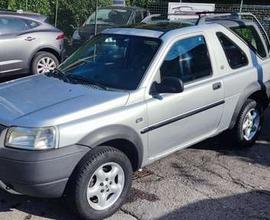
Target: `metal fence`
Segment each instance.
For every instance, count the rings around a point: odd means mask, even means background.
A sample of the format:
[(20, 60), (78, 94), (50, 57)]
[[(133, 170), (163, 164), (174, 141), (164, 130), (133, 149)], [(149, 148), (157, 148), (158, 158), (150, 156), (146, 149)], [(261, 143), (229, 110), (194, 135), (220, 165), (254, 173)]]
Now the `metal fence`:
[[(260, 21), (262, 23), (268, 34), (270, 37), (270, 5), (243, 5), (242, 12), (250, 12), (254, 14)], [(217, 5), (217, 10), (222, 11), (229, 11), (238, 12), (240, 9), (240, 7), (241, 6), (232, 4), (234, 5), (219, 4), (221, 5)]]
[[(269, 1), (268, 5), (259, 4), (253, 5), (244, 4), (242, 10), (242, 12), (250, 12), (256, 15), (257, 17), (263, 25), (267, 32), (270, 37), (270, 3)], [(161, 1), (157, 1), (154, 3), (149, 5), (148, 7), (151, 13), (158, 14), (167, 15), (168, 9), (168, 1), (160, 0)], [(218, 11), (231, 12), (239, 12), (240, 10), (240, 3), (238, 4), (220, 4), (221, 1), (215, 1), (219, 3), (216, 4), (216, 10)], [(169, 2), (179, 2), (179, 0), (172, 0)], [(208, 2), (215, 3), (214, 1), (210, 1)], [(196, 2), (200, 2), (198, 1), (193, 1)]]

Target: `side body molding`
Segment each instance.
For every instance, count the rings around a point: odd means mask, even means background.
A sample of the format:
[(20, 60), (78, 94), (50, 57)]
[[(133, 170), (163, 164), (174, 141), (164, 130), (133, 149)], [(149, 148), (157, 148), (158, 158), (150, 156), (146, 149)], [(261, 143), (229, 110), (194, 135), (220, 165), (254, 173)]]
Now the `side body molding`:
[(126, 140), (130, 142), (135, 146), (138, 156), (138, 167), (141, 167), (144, 152), (143, 148), (143, 144), (141, 139), (139, 135), (136, 131), (129, 127), (124, 125), (108, 125), (110, 126), (103, 127), (96, 130), (90, 133), (82, 139), (80, 140), (78, 144), (86, 146), (88, 146), (91, 148), (93, 148), (105, 142), (112, 141), (112, 140), (121, 139)]

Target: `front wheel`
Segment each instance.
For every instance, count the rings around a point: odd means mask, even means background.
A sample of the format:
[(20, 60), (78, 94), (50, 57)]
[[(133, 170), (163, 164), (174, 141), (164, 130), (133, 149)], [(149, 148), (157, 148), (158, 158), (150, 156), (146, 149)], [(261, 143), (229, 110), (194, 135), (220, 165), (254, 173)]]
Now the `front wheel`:
[(72, 185), (70, 188), (70, 197), (73, 202), (73, 206), (78, 214), (84, 219), (92, 220), (93, 219), (103, 219), (108, 217), (115, 213), (122, 205), (126, 199), (131, 187), (132, 177), (132, 166), (127, 156), (120, 151), (114, 148), (101, 146), (93, 150), (84, 158), (75, 172)]
[(233, 132), (234, 132), (234, 136), (237, 144), (241, 147), (245, 147), (252, 146), (255, 142), (261, 131), (262, 126), (264, 118), (263, 115), (263, 108), (258, 102), (254, 100), (248, 99), (243, 106), (240, 113), (238, 117), (238, 120)]

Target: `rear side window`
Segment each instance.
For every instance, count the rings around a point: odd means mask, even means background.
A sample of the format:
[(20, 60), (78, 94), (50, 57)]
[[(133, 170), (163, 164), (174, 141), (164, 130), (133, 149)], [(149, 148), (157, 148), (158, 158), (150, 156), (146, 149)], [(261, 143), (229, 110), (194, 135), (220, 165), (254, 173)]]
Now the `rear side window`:
[(2, 35), (16, 33), (26, 30), (27, 30), (27, 24), (20, 19), (14, 18), (4, 17), (0, 17), (0, 35)]
[(238, 35), (248, 44), (250, 48), (260, 55), (261, 57), (265, 58), (267, 55), (262, 41), (261, 38), (256, 30), (253, 26), (244, 26), (240, 27), (236, 27), (230, 28)]
[(246, 55), (242, 49), (235, 43), (231, 40), (225, 35), (224, 34), (219, 32), (218, 34), (217, 32), (217, 36), (223, 48), (229, 64), (232, 69), (235, 69), (243, 67), (247, 65), (248, 65), (248, 60)]
[(26, 28), (31, 29), (38, 27), (40, 24), (38, 22), (31, 20), (24, 20), (24, 21), (27, 25), (28, 27)]
[(40, 24), (36, 22), (31, 20), (17, 18), (9, 17), (0, 17), (0, 35), (2, 35), (13, 34), (22, 32), (36, 27)]

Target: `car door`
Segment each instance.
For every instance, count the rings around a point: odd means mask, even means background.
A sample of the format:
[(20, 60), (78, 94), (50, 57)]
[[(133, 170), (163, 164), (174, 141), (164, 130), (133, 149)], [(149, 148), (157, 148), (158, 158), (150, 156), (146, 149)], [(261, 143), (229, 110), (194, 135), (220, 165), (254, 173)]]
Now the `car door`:
[(29, 65), (29, 58), (33, 52), (32, 50), (35, 38), (31, 37), (31, 33), (29, 33), (32, 24), (34, 26), (39, 25), (33, 21), (28, 23), (27, 20), (15, 17), (7, 16), (0, 16), (0, 46), (1, 50), (0, 63), (0, 74), (18, 73), (26, 71)]
[(175, 42), (171, 47), (160, 67), (157, 79), (161, 81), (167, 77), (175, 77), (182, 80), (184, 84), (184, 92), (173, 94), (158, 94), (158, 96), (149, 96), (147, 103), (149, 125), (142, 133), (148, 133), (150, 160), (159, 158), (174, 151), (192, 144), (212, 135), (216, 132), (222, 116), (224, 104), (224, 98), (223, 83), (221, 79), (216, 77), (214, 65), (214, 55), (209, 53), (209, 46), (206, 42), (207, 37), (203, 33), (193, 35)]

